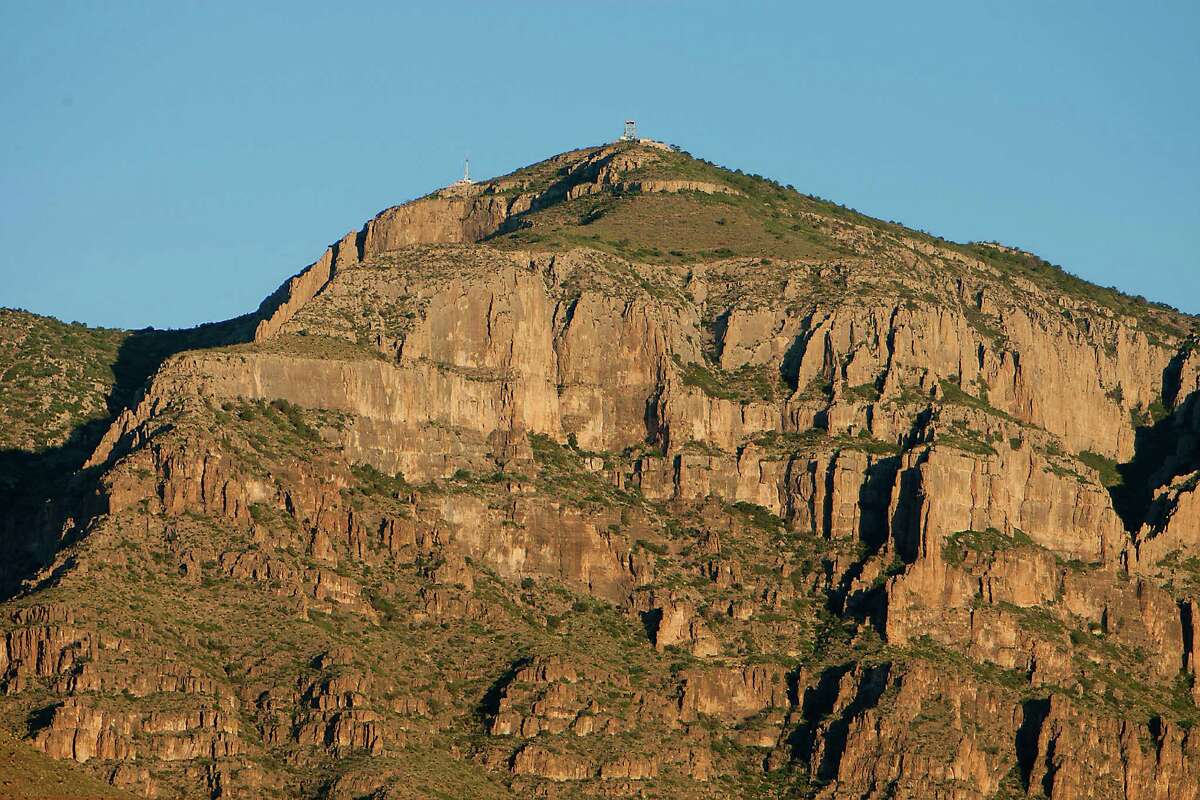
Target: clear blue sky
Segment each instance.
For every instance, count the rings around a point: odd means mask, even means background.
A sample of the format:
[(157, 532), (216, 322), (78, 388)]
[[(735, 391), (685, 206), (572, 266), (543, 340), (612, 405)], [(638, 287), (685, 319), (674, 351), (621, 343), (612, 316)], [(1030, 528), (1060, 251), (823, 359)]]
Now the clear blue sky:
[(763, 2), (354, 3), (0, 2), (0, 304), (105, 325), (177, 327), (249, 311), (284, 279), (318, 257), (324, 247), (380, 210), (456, 179), (466, 150), (479, 177), (495, 175), (566, 149), (614, 139), (625, 117), (638, 118), (642, 131), (724, 165), (763, 174), (864, 211), (959, 240), (994, 239), (1028, 248), (1084, 277), (1200, 313), (1200, 5), (1193, 0), (1139, 4), (1108, 2), (771, 3)]

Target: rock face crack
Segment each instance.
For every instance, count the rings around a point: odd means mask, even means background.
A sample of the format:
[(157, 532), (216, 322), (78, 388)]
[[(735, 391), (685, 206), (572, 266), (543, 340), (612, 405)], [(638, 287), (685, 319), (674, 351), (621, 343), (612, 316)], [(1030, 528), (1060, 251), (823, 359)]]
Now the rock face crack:
[(1179, 610), (1182, 635), (1183, 649), (1181, 656), (1182, 668), (1183, 673), (1194, 673), (1194, 662), (1195, 654), (1193, 650), (1195, 639), (1195, 622), (1193, 614), (1194, 606), (1190, 600), (1180, 600), (1178, 604)]
[(1026, 700), (1021, 705), (1022, 717), (1015, 739), (1015, 750), (1022, 788), (1028, 793), (1037, 759), (1042, 730), (1050, 709), (1050, 702), (1048, 698)]
[(830, 781), (837, 777), (843, 754), (846, 748), (850, 725), (853, 719), (865, 711), (875, 707), (887, 686), (892, 664), (885, 663), (863, 670), (853, 699), (836, 720), (829, 725), (825, 733), (824, 750), (819, 767), (814, 771), (819, 780)]
[(818, 730), (827, 717), (832, 713), (840, 692), (842, 680), (851, 669), (850, 665), (841, 665), (824, 671), (815, 685), (804, 690), (800, 703), (802, 724), (790, 736), (788, 740), (793, 759), (806, 764), (810, 764), (818, 743)]
[(1046, 738), (1045, 753), (1043, 762), (1044, 772), (1041, 784), (1043, 794), (1048, 798), (1054, 797), (1054, 789), (1057, 776), (1060, 766), (1056, 759), (1056, 753), (1058, 741), (1057, 735), (1052, 735)]
[(520, 671), (531, 663), (531, 659), (526, 657), (514, 661), (505, 672), (498, 677), (488, 688), (476, 706), (476, 716), (485, 727), (491, 724), (499, 711), (501, 701), (509, 687)]

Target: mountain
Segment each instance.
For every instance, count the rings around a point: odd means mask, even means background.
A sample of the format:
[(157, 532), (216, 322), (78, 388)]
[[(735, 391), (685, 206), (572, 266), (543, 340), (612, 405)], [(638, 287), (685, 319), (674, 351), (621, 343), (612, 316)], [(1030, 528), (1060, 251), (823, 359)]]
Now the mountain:
[(1029, 253), (993, 243), (955, 244), (643, 140), (576, 150), (487, 182), (458, 184), (385, 211), (339, 241), (245, 317), (188, 331), (99, 331), (14, 311), (0, 316), (0, 410), (5, 420), (0, 522), (0, 723), (32, 746), (142, 797), (467, 798), (1126, 798), (1200, 798), (1196, 647), (1200, 589), (1200, 365), (1194, 317), (1080, 280)]

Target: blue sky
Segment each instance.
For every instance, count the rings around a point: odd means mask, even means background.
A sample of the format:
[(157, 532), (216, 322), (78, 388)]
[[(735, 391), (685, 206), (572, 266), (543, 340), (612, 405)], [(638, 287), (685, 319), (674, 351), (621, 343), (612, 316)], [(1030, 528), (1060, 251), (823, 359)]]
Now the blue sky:
[(1200, 3), (990, 2), (810, 4), (797, 2), (252, 3), (0, 2), (0, 303), (94, 325), (178, 327), (244, 313), (332, 242), (382, 209), (454, 180), (468, 151), (477, 177), (496, 175), (563, 150), (615, 139), (626, 116), (638, 119), (642, 132), (719, 163), (763, 174), (864, 211), (958, 240), (993, 239), (1024, 247), (1088, 279), (1200, 313)]

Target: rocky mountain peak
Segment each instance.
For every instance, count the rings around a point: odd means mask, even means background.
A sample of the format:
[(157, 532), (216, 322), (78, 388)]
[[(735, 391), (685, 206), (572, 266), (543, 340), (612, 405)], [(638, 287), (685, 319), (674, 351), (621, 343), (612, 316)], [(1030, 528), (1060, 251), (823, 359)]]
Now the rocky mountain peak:
[(1190, 316), (1085, 282), (1015, 247), (950, 242), (640, 141), (574, 150), (493, 180), (447, 188), (385, 211), (341, 239), (246, 317), (186, 332), (86, 331), (17, 312), (0, 314), (0, 369), (15, 390), (0, 396), (10, 438), (0, 474), (0, 721), (29, 745), (142, 797), (745, 797), (1196, 800), (1200, 750), (1195, 617), (1200, 607), (1200, 368)]

